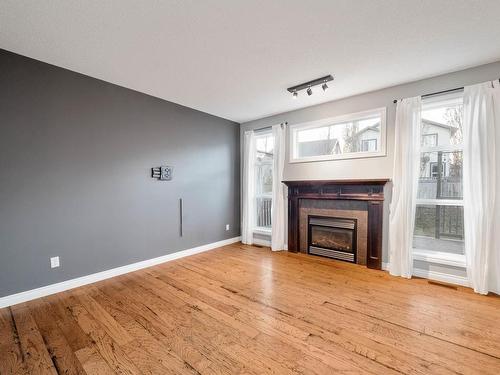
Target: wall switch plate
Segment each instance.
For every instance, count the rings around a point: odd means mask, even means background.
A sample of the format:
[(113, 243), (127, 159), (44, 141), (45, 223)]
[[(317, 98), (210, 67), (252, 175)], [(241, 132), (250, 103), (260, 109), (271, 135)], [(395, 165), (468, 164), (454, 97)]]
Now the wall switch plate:
[(58, 256), (54, 257), (51, 257), (50, 260), (51, 268), (56, 268), (60, 266), (60, 261)]
[(230, 225), (228, 224), (226, 224), (225, 229), (227, 231), (231, 230), (230, 229)]

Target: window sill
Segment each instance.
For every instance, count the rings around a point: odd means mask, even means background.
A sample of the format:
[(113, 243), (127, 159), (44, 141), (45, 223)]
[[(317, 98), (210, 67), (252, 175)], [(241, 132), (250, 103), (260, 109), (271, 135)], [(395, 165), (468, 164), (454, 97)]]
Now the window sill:
[(421, 249), (413, 249), (413, 260), (423, 261), (436, 264), (445, 265), (464, 268), (466, 267), (466, 262), (465, 255), (448, 253), (429, 250)]
[(386, 151), (382, 150), (383, 151), (366, 152), (362, 152), (350, 153), (335, 155), (322, 155), (306, 157), (290, 157), (289, 163), (299, 163), (318, 162), (325, 161), (344, 160), (359, 159), (366, 158), (383, 157), (387, 156)]
[(253, 233), (256, 234), (267, 235), (271, 235), (271, 228), (257, 227), (258, 228), (254, 228)]

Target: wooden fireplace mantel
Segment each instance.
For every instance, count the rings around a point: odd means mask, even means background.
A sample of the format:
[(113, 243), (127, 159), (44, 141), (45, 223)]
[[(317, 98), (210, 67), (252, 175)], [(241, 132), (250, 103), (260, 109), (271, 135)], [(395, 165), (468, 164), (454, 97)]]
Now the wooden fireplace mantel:
[(384, 186), (390, 179), (358, 179), (356, 180), (317, 180), (295, 181), (283, 181), (284, 184), (288, 186), (288, 250), (292, 252), (299, 252), (299, 212), (301, 199), (330, 200), (346, 200), (365, 201), (367, 205), (368, 219), (367, 260), (367, 267), (377, 269), (381, 269), (382, 254), (382, 226), (383, 216)]

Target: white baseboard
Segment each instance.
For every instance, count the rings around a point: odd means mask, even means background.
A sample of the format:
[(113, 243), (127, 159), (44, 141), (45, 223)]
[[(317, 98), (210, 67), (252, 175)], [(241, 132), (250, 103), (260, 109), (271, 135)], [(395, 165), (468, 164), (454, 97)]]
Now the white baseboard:
[[(465, 277), (458, 276), (440, 272), (426, 270), (418, 268), (413, 268), (413, 274), (414, 276), (428, 279), (442, 282), (464, 286), (468, 287), (469, 285), (468, 279)], [(389, 263), (382, 262), (382, 270), (389, 271)]]
[(18, 293), (0, 298), (0, 308), (3, 308), (60, 292), (117, 276), (170, 261), (196, 254), (234, 243), (241, 241), (241, 236), (232, 238), (184, 250), (158, 257), (96, 273), (45, 286), (39, 288)]

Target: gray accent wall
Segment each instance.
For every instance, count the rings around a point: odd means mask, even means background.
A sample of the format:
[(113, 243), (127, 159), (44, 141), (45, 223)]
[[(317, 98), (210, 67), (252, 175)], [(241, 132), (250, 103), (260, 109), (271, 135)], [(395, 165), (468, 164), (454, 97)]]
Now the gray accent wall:
[[(500, 78), (500, 61), (497, 62), (422, 80), (399, 85), (367, 93), (292, 111), (241, 124), (241, 141), (243, 145), (243, 134), (245, 130), (257, 129), (285, 122), (291, 125), (383, 107), (387, 107), (387, 151), (386, 156), (379, 157), (302, 163), (289, 163), (289, 143), (287, 138), (287, 144), (284, 175), (284, 180), (307, 180), (392, 178), (393, 165), (395, 115), (396, 106), (392, 100), (423, 95), (440, 91), (457, 88)], [(388, 183), (385, 189), (383, 248), (383, 262), (388, 262), (388, 253), (387, 249), (389, 205), (391, 198), (392, 184)], [(321, 96), (321, 90), (316, 90), (315, 95)], [(335, 90), (334, 82), (329, 90)], [(301, 104), (300, 95), (296, 105)]]
[[(236, 123), (31, 59), (0, 50), (0, 297), (222, 240), (240, 235), (240, 160), (239, 127)], [(152, 179), (150, 168), (162, 165), (173, 165), (173, 181), (165, 182)], [(184, 201), (184, 237), (179, 236), (179, 197)], [(49, 259), (60, 255), (61, 268), (51, 269)], [(230, 231), (225, 230), (225, 224), (230, 224)]]

